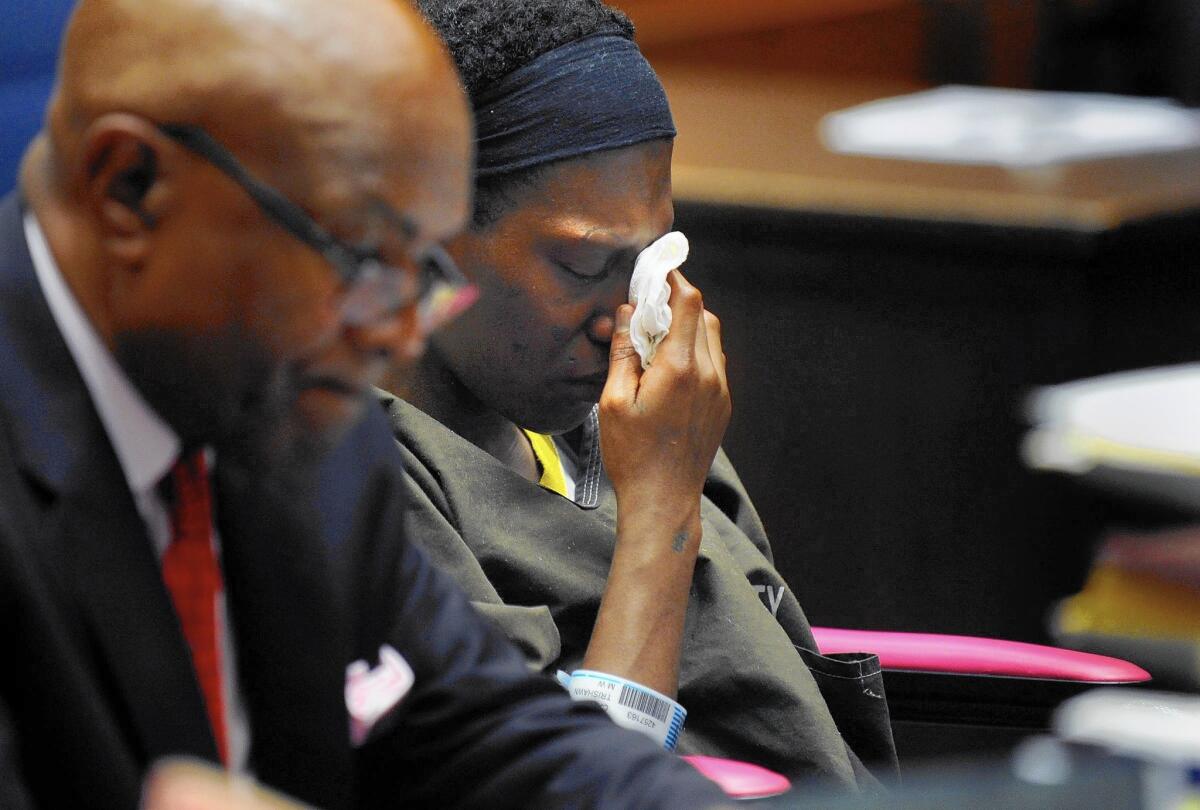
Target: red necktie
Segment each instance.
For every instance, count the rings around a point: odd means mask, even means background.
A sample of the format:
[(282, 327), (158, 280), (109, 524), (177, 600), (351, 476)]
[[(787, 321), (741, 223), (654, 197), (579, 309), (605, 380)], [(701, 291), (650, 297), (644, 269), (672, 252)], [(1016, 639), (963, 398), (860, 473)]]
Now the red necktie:
[(216, 599), (224, 586), (213, 546), (212, 507), (207, 466), (202, 450), (186, 458), (179, 458), (171, 472), (173, 495), (171, 510), (173, 538), (163, 557), (163, 575), (191, 652), (193, 666), (203, 693), (209, 718), (221, 761), (227, 764), (227, 754)]

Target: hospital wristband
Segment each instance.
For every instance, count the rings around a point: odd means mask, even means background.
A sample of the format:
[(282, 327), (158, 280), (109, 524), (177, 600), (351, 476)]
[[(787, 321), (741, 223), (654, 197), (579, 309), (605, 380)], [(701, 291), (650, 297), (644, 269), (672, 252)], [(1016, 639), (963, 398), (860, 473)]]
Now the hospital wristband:
[(665, 695), (634, 682), (604, 673), (587, 670), (576, 670), (564, 684), (573, 700), (597, 702), (617, 725), (642, 732), (671, 752), (675, 749), (687, 712), (680, 704)]

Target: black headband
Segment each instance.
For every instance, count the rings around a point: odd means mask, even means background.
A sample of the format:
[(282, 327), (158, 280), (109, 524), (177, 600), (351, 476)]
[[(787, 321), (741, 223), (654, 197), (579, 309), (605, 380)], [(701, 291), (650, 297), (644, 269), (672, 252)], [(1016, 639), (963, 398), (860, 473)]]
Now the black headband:
[(657, 139), (674, 137), (676, 132), (663, 86), (635, 43), (623, 37), (604, 35), (574, 41), (544, 54), (507, 75), (482, 92), (475, 101), (477, 137), (477, 176), (497, 175), (554, 161)]

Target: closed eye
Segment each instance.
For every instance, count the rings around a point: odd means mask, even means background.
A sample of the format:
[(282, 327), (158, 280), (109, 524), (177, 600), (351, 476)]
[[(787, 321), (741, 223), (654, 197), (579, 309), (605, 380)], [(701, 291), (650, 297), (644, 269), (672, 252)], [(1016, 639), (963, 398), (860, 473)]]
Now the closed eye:
[(612, 262), (606, 263), (598, 268), (584, 264), (572, 264), (554, 259), (553, 263), (556, 267), (577, 278), (594, 281), (603, 279), (607, 277), (613, 264)]

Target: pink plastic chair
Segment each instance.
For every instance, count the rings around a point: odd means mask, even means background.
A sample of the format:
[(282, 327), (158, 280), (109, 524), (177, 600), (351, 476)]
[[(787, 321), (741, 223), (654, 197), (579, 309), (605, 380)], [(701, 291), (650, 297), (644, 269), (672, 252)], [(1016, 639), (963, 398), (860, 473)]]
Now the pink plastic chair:
[(680, 758), (692, 765), (703, 775), (718, 785), (730, 797), (736, 799), (748, 799), (763, 798), (779, 795), (789, 791), (791, 784), (787, 778), (775, 772), (759, 766), (744, 762), (701, 755), (685, 755)]
[(1152, 676), (1143, 669), (1122, 659), (1035, 644), (978, 637), (921, 633), (872, 631), (814, 627), (812, 631), (822, 654), (867, 652), (877, 655), (884, 670), (895, 670), (1062, 680), (1090, 684), (1137, 683), (1149, 681)]
[(1140, 667), (1121, 659), (1036, 644), (967, 636), (901, 632), (883, 632), (814, 627), (814, 636), (822, 654), (866, 652), (880, 656), (893, 734), (901, 761), (1009, 748), (1025, 736), (1048, 729), (1054, 709), (1065, 700), (1096, 685), (1133, 684), (1149, 682), (1151, 675)]
[[(970, 636), (901, 632), (886, 632), (816, 627), (812, 629), (821, 654), (868, 653), (877, 655), (883, 668), (893, 720), (914, 720), (923, 725), (933, 723), (996, 725), (1033, 728), (1043, 723), (1052, 707), (1069, 695), (1095, 685), (1145, 683), (1152, 677), (1143, 669), (1122, 659), (1035, 644)], [(681, 758), (717, 784), (733, 799), (753, 799), (779, 795), (791, 789), (787, 777), (753, 764), (714, 757), (693, 755)]]

